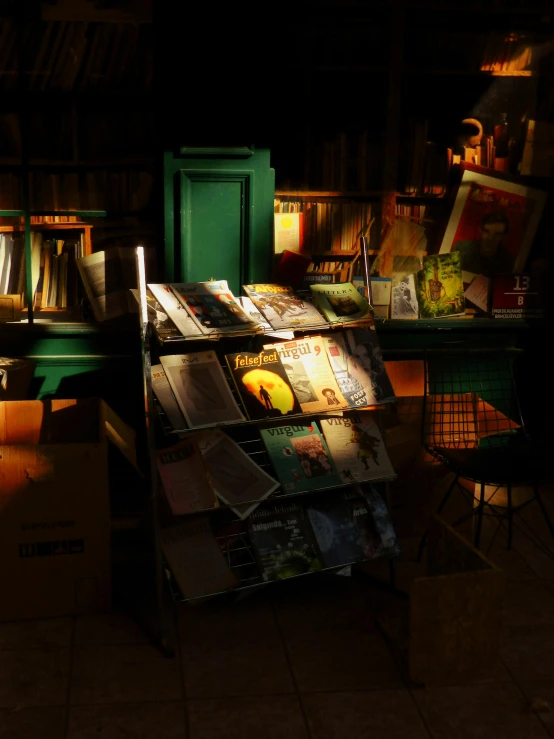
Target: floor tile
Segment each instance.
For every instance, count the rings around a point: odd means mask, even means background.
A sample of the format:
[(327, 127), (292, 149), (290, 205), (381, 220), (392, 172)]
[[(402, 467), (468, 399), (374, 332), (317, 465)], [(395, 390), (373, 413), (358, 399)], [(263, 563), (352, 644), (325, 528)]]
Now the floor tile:
[(503, 629), (500, 651), (501, 658), (515, 680), (519, 681), (534, 680), (546, 680), (554, 678), (554, 624), (546, 626), (520, 626)]
[(25, 649), (38, 648), (45, 649), (66, 647), (70, 645), (73, 622), (72, 618), (59, 618), (10, 622), (0, 623), (0, 650), (9, 649)]
[(70, 698), (72, 705), (151, 701), (163, 700), (167, 701), (180, 700), (182, 696), (181, 678), (178, 658), (165, 658), (155, 647), (148, 645), (119, 645), (113, 646), (79, 647), (74, 648)]
[(554, 624), (554, 595), (545, 588), (539, 579), (530, 580), (510, 581), (506, 582), (506, 587), (502, 615), (502, 623), (506, 627), (528, 626)]
[(544, 681), (537, 681), (523, 682), (518, 686), (521, 688), (528, 700), (528, 706), (529, 710), (533, 710), (531, 707), (534, 702), (537, 708), (541, 705), (545, 708), (550, 707), (550, 710), (542, 710), (536, 714), (545, 726), (551, 737), (554, 737), (554, 675), (552, 680)]
[(251, 695), (294, 692), (294, 683), (272, 609), (267, 599), (254, 596), (240, 602), (216, 601), (180, 611), (179, 626), (185, 682), (185, 693), (187, 698), (200, 697), (222, 697), (234, 695)]
[(508, 683), (495, 684), (418, 689), (412, 691), (433, 739), (547, 739), (548, 735), (536, 716), (525, 712), (526, 702), (517, 687)]
[(65, 739), (65, 707), (33, 707), (13, 710), (0, 710), (0, 739)]
[(307, 716), (311, 733), (313, 739), (368, 739), (407, 739), (429, 739), (429, 735), (424, 726), (408, 690), (404, 689), (353, 693), (318, 693), (301, 696)]
[(67, 739), (126, 739), (186, 739), (184, 704), (179, 702), (173, 703), (160, 702), (156, 703), (72, 707), (70, 711), (69, 724)]
[(143, 628), (133, 620), (129, 614), (121, 611), (113, 611), (108, 613), (90, 614), (76, 617), (74, 642), (76, 646), (83, 646), (129, 644), (142, 644), (147, 643), (147, 637)]
[(343, 584), (330, 582), (327, 590), (315, 591), (305, 586), (304, 591), (290, 596), (275, 599), (276, 612), (285, 640), (299, 690), (304, 692), (335, 690), (363, 690), (375, 688), (400, 687), (402, 682), (393, 658), (375, 624), (370, 608), (371, 587), (352, 584), (347, 581)]
[(188, 703), (190, 739), (264, 739), (308, 739), (308, 734), (297, 696), (264, 696), (253, 698), (241, 698), (213, 700), (195, 700)]
[(70, 653), (69, 649), (64, 648), (59, 650), (41, 650), (37, 649), (4, 651), (0, 655), (0, 708), (12, 708), (26, 706), (58, 706), (65, 705), (67, 696), (67, 682), (69, 669)]

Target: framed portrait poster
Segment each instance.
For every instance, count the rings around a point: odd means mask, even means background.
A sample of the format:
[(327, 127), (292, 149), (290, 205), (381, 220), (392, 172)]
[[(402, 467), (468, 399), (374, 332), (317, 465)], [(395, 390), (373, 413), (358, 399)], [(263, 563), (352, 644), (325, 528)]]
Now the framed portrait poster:
[(521, 184), (492, 170), (462, 163), (462, 176), (453, 207), (440, 248), (440, 253), (459, 251), (461, 255), (461, 269), (466, 274), (480, 274), (490, 278), (496, 274), (519, 273), (524, 271), (525, 265), (547, 198), (547, 193)]

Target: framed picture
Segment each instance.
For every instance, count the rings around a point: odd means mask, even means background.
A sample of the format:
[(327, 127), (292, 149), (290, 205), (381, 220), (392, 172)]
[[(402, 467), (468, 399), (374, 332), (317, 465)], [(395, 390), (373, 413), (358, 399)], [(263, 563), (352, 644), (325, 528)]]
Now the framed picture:
[(547, 193), (521, 184), (497, 171), (462, 163), (462, 175), (453, 207), (440, 248), (440, 253), (460, 251), (462, 271), (467, 274), (481, 274), (491, 278), (495, 274), (522, 273), (547, 199)]

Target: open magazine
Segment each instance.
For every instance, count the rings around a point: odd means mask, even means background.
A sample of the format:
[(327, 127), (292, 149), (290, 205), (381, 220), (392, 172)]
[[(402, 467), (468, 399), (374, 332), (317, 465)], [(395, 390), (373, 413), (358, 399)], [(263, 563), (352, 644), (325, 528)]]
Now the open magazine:
[(225, 280), (196, 283), (171, 283), (171, 289), (199, 329), (202, 335), (237, 334), (262, 332), (260, 325), (240, 307)]

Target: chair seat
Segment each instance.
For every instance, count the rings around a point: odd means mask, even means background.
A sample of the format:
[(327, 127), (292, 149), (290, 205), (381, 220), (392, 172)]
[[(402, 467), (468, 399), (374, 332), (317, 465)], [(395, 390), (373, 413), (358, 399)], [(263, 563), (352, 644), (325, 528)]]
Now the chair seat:
[(509, 444), (504, 446), (462, 449), (438, 447), (432, 447), (428, 450), (432, 455), (458, 472), (460, 476), (474, 481), (495, 484), (527, 485), (552, 480), (554, 476), (553, 471), (553, 457), (552, 446), (524, 442), (516, 445)]

